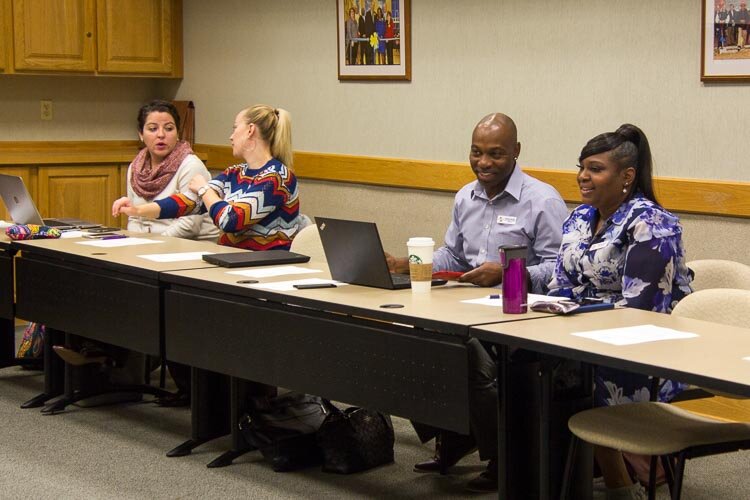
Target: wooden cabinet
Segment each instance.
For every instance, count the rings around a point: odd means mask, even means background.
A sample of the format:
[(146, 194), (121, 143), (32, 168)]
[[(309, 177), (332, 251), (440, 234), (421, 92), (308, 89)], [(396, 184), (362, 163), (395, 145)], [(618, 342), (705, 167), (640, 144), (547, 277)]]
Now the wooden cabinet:
[(13, 0), (14, 58), (16, 70), (48, 70), (92, 72), (95, 68), (95, 0)]
[(14, 63), (10, 72), (26, 73), (84, 72), (89, 74), (182, 77), (182, 0), (12, 0), (12, 52)]
[(119, 226), (120, 220), (111, 216), (111, 207), (113, 202), (120, 194), (120, 170), (119, 165), (89, 165), (85, 166), (39, 166), (38, 171), (38, 196), (36, 200), (40, 211), (43, 217), (74, 217), (108, 225), (114, 225)]
[(173, 56), (175, 42), (174, 38), (176, 30), (174, 20), (175, 11), (172, 0), (97, 0), (98, 50), (98, 69), (100, 73), (171, 73), (176, 65)]
[(11, 37), (12, 31), (10, 25), (12, 9), (11, 8), (11, 0), (0, 0), (0, 72), (2, 72), (6, 69), (8, 62), (8, 44), (13, 41)]

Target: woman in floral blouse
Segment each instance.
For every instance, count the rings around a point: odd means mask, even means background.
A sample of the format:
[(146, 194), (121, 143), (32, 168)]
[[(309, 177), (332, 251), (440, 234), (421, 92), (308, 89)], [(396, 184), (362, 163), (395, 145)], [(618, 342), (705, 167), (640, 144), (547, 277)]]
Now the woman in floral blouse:
[[(691, 292), (689, 271), (686, 265), (679, 219), (659, 205), (653, 192), (651, 154), (647, 138), (639, 128), (626, 123), (613, 132), (601, 134), (590, 140), (580, 154), (577, 179), (584, 204), (574, 209), (563, 225), (563, 238), (549, 295), (565, 296), (577, 301), (591, 298), (618, 305), (668, 313), (680, 299)], [(596, 374), (595, 404), (601, 406), (649, 400), (648, 377), (605, 368), (598, 368)], [(627, 474), (621, 454), (613, 450), (598, 449), (596, 453), (608, 490), (608, 498), (638, 498), (638, 486), (634, 485)], [(680, 389), (679, 384), (668, 381), (660, 389), (659, 399), (669, 401)]]

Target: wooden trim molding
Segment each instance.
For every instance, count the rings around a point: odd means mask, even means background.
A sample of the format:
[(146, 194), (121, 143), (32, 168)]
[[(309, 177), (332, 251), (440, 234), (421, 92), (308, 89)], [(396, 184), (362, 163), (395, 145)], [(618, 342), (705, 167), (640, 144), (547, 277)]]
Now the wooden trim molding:
[[(295, 151), (295, 171), (300, 178), (354, 184), (360, 184), (448, 192), (455, 192), (475, 177), (466, 163), (401, 159)], [(138, 151), (139, 141), (5, 141), (0, 141), (0, 166), (93, 164), (112, 163), (129, 164)], [(657, 195), (666, 208), (675, 212), (750, 218), (750, 182), (659, 177), (654, 180)], [(575, 180), (576, 171), (524, 167), (525, 172), (554, 186), (568, 203), (578, 203), (580, 199)], [(196, 144), (194, 148), (197, 155), (212, 169), (222, 169), (239, 161), (232, 156), (230, 146)]]
[[(455, 192), (475, 177), (466, 163), (460, 163), (386, 158), (296, 151), (294, 158), (294, 170), (300, 178), (346, 183), (384, 186), (400, 188)], [(655, 179), (655, 190), (660, 202), (668, 209), (676, 212), (750, 218), (750, 186), (749, 182), (659, 177)], [(580, 197), (575, 178), (577, 172), (531, 167), (523, 167), (525, 172), (555, 187), (567, 203), (580, 203)], [(231, 155), (231, 148), (227, 146), (196, 144), (195, 150), (205, 154), (209, 168), (220, 169), (239, 161)]]
[[(126, 141), (0, 141), (0, 165), (70, 165), (112, 163), (130, 164), (142, 146), (141, 141), (130, 140)], [(203, 160), (208, 159), (206, 154), (196, 151), (196, 155)]]

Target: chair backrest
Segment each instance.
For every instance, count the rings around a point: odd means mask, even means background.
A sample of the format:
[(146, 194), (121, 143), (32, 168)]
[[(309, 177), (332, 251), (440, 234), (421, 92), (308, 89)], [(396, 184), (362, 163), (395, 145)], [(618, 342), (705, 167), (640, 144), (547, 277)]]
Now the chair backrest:
[(327, 262), (316, 224), (310, 224), (301, 229), (295, 236), (291, 245), (291, 251), (310, 256), (311, 261)]
[[(750, 325), (750, 290), (722, 288), (714, 288), (693, 292), (682, 299), (672, 311), (672, 315), (702, 320), (728, 325), (746, 328)], [(744, 396), (738, 396), (733, 394), (707, 389), (715, 395), (735, 399), (745, 399)]]
[(695, 291), (719, 288), (729, 288), (750, 290), (750, 266), (737, 262), (727, 260), (709, 259), (703, 260), (695, 260), (687, 263), (688, 266), (695, 274), (692, 286)]
[(723, 289), (709, 289), (696, 291), (683, 298), (672, 311), (673, 315), (708, 321), (717, 323), (746, 328), (750, 325), (750, 290), (725, 288)]

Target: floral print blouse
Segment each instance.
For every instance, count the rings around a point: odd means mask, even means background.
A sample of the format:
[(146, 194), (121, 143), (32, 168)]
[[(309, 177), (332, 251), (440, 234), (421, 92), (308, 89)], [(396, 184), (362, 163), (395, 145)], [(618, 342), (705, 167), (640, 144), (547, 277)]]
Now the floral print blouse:
[(598, 211), (590, 205), (582, 205), (573, 210), (563, 225), (563, 237), (549, 294), (580, 300), (586, 298), (599, 298), (618, 305), (659, 312), (669, 313), (677, 302), (692, 291), (690, 285), (691, 278), (685, 262), (685, 253), (682, 241), (682, 229), (678, 218), (638, 192), (627, 201), (606, 221), (598, 234), (592, 235)]
[[(604, 224), (598, 234), (592, 235), (598, 215), (597, 209), (589, 205), (582, 205), (574, 209), (563, 224), (563, 236), (549, 295), (565, 296), (578, 301), (585, 298), (599, 298), (606, 302), (640, 309), (669, 313), (677, 302), (692, 291), (690, 286), (691, 278), (685, 260), (685, 254), (682, 242), (682, 230), (678, 218), (641, 194), (637, 193), (622, 205)], [(649, 377), (600, 366), (595, 371), (594, 405), (602, 406), (649, 400)], [(661, 382), (658, 400), (669, 401), (684, 388), (684, 384), (668, 380)]]

